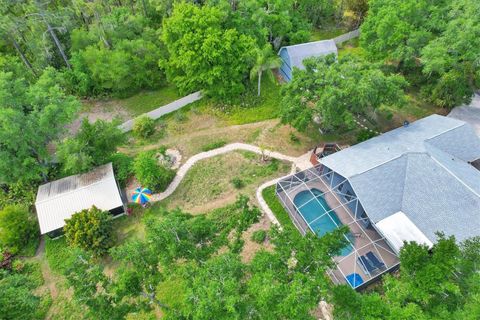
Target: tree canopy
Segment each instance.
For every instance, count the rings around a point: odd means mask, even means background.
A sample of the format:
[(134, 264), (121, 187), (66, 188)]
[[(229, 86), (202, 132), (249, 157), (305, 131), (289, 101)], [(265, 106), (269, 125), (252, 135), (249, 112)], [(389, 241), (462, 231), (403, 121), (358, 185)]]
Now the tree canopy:
[(187, 3), (180, 3), (175, 5), (171, 16), (164, 21), (162, 33), (162, 39), (169, 53), (169, 57), (165, 64), (167, 78), (177, 86), (182, 92), (187, 93), (200, 89), (210, 96), (220, 98), (228, 98), (242, 93), (245, 88), (245, 76), (248, 72), (255, 56), (255, 40), (248, 35), (242, 34), (233, 28), (226, 28), (227, 16), (219, 8), (207, 6), (200, 7)]
[(437, 1), (421, 0), (409, 0), (400, 2), (392, 0), (375, 0), (369, 2), (369, 12), (361, 28), (361, 44), (370, 59), (384, 61), (388, 64), (396, 65), (414, 85), (420, 87), (425, 99), (437, 105), (448, 108), (470, 102), (475, 90), (480, 87), (479, 78), (479, 64), (475, 62), (479, 59), (478, 41), (480, 32), (480, 25), (478, 17), (479, 7), (478, 1), (470, 0)]
[(58, 159), (62, 165), (64, 173), (69, 174), (75, 174), (88, 171), (95, 167), (106, 163), (110, 161), (118, 146), (122, 144), (125, 140), (125, 136), (121, 130), (117, 128), (116, 122), (107, 122), (103, 120), (98, 120), (91, 124), (86, 117), (82, 121), (80, 128), (75, 137), (66, 139), (59, 144), (57, 152)]
[(292, 80), (283, 89), (284, 96), (282, 100), (282, 121), (290, 124), (300, 130), (304, 130), (311, 124), (314, 117), (320, 117), (322, 129), (339, 128), (352, 128), (356, 116), (372, 112), (384, 105), (392, 105), (401, 106), (405, 99), (403, 88), (407, 85), (402, 76), (395, 74), (386, 74), (380, 69), (378, 64), (374, 64), (352, 56), (345, 56), (337, 61), (334, 55), (323, 57), (304, 60), (305, 70), (296, 69)]
[(92, 208), (83, 210), (72, 215), (71, 218), (65, 220), (64, 232), (67, 241), (71, 246), (75, 246), (92, 253), (97, 256), (100, 256), (106, 253), (113, 243), (113, 228), (109, 212), (101, 210), (93, 206)]
[(458, 245), (453, 237), (447, 238), (440, 234), (438, 241), (432, 248), (430, 253), (427, 247), (413, 242), (405, 245), (400, 252), (400, 271), (398, 276), (386, 275), (380, 289), (381, 294), (376, 292), (360, 294), (344, 286), (336, 287), (334, 291), (335, 317), (339, 319), (451, 319), (476, 319), (480, 317), (479, 296), (479, 277), (478, 268), (480, 260), (480, 238), (473, 238)]
[(47, 69), (34, 84), (30, 84), (22, 78), (15, 78), (12, 73), (0, 72), (0, 182), (7, 183), (15, 183), (19, 181), (37, 181), (41, 178), (45, 179), (49, 168), (51, 156), (48, 149), (48, 145), (59, 137), (65, 130), (65, 125), (72, 121), (80, 105), (75, 97), (65, 94), (61, 87), (55, 70)]

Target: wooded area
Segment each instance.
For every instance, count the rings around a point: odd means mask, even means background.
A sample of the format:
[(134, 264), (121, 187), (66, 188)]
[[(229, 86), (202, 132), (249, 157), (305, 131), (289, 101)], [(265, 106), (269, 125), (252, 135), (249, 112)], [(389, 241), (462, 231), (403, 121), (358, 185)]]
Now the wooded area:
[[(167, 148), (158, 142), (166, 130), (192, 133), (190, 153), (210, 150), (238, 139), (250, 142), (275, 130), (284, 130), (285, 144), (297, 146), (302, 153), (318, 144), (319, 128), (328, 134), (323, 139), (340, 138), (346, 133), (355, 136), (356, 120), (380, 114), (388, 119), (417, 99), (423, 104), (446, 110), (468, 102), (480, 85), (480, 2), (476, 0), (191, 0), (24, 0), (18, 1), (0, 0), (0, 311), (0, 319), (159, 319), (313, 319), (321, 299), (333, 304), (337, 319), (480, 319), (480, 239), (458, 243), (441, 235), (431, 254), (427, 248), (411, 242), (401, 250), (401, 270), (363, 295), (346, 286), (334, 287), (324, 272), (333, 264), (331, 257), (344, 247), (342, 229), (320, 238), (311, 234), (302, 238), (270, 189), (265, 197), (284, 229), (265, 227), (252, 236), (261, 248), (246, 261), (241, 254), (246, 242), (245, 232), (259, 223), (260, 211), (242, 194), (245, 184), (278, 172), (279, 163), (261, 158), (247, 177), (233, 177), (231, 203), (192, 216), (181, 209), (167, 210), (162, 202), (148, 209), (132, 206), (132, 216), (115, 221), (115, 227), (130, 224), (123, 233), (115, 229), (109, 214), (95, 208), (77, 213), (68, 223), (66, 240), (46, 241), (45, 253), (32, 259), (38, 244), (38, 228), (32, 212), (37, 185), (112, 162), (118, 182), (123, 188), (131, 176), (154, 191), (164, 191), (176, 173), (159, 162)], [(132, 135), (121, 133), (115, 121), (83, 121), (75, 132), (68, 127), (80, 115), (83, 101), (131, 97), (146, 90), (157, 90), (168, 87), (182, 95), (201, 90), (205, 98), (188, 113), (181, 111), (158, 121), (143, 117), (136, 120)], [(305, 70), (295, 70), (292, 82), (277, 84), (274, 69), (281, 65), (276, 53), (282, 46), (329, 38), (360, 27), (360, 39), (348, 42), (340, 55), (305, 60)], [(245, 132), (220, 130), (215, 135), (195, 136), (190, 124), (225, 122), (224, 126), (241, 124), (279, 117), (289, 130), (277, 123), (260, 122)], [(43, 282), (60, 281), (54, 298)], [(356, 137), (358, 142), (374, 135), (369, 131), (361, 131)], [(201, 188), (202, 196), (219, 194), (215, 185), (207, 192)], [(187, 117), (205, 111), (190, 123)], [(216, 114), (215, 122), (204, 115)], [(124, 147), (133, 141), (136, 148)], [(41, 275), (46, 268), (49, 280)], [(299, 136), (307, 131), (312, 137)], [(188, 197), (187, 191), (176, 198)]]

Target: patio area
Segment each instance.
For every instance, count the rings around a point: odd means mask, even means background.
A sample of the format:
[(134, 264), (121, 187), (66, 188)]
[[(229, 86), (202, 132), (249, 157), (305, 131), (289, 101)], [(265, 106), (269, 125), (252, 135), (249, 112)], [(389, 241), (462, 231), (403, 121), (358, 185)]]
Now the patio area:
[(382, 236), (372, 226), (360, 203), (353, 192), (349, 191), (348, 181), (344, 179), (336, 179), (331, 171), (327, 171), (325, 167), (319, 166), (303, 171), (282, 180), (277, 185), (276, 192), (297, 228), (304, 235), (308, 232), (314, 232), (320, 236), (343, 225), (348, 226), (349, 231), (345, 236), (348, 241), (349, 245), (340, 252), (338, 256), (333, 257), (337, 267), (329, 271), (329, 275), (334, 283), (339, 284), (349, 283), (353, 288), (358, 288), (380, 275), (400, 264), (398, 258)]

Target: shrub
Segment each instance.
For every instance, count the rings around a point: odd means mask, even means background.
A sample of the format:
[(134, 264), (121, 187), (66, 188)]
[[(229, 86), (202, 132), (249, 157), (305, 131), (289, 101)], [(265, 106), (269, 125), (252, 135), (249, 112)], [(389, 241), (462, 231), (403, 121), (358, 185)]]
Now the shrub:
[(357, 135), (357, 143), (359, 143), (367, 140), (377, 135), (373, 132), (369, 130), (361, 130)]
[(34, 201), (36, 194), (36, 188), (34, 184), (21, 182), (18, 182), (13, 184), (5, 185), (0, 186), (0, 210), (8, 205), (17, 204), (25, 207), (29, 207)]
[(128, 179), (133, 173), (133, 158), (125, 154), (121, 153), (116, 153), (109, 159), (113, 164), (113, 168), (117, 179), (121, 187), (125, 187)]
[(145, 152), (139, 153), (135, 159), (133, 164), (134, 172), (136, 177), (143, 186), (149, 188), (155, 192), (160, 192), (165, 190), (175, 176), (175, 171), (160, 165), (155, 157), (155, 153), (150, 151), (151, 152)]
[(299, 144), (300, 143), (300, 139), (292, 132), (290, 132), (289, 138), (290, 136), (290, 141), (296, 144)]
[(152, 135), (155, 131), (155, 121), (147, 115), (143, 115), (135, 120), (133, 127), (133, 134), (138, 138), (147, 138)]
[(26, 247), (32, 242), (38, 240), (38, 227), (36, 222), (31, 214), (25, 207), (17, 205), (9, 205), (0, 211), (0, 246), (14, 254)]
[(72, 258), (72, 254), (73, 250), (67, 245), (65, 237), (53, 240), (46, 236), (45, 243), (45, 254), (48, 264), (49, 268), (54, 272), (58, 274), (62, 274), (66, 271), (67, 267), (65, 262)]
[(186, 114), (182, 111), (177, 111), (179, 112), (176, 112), (174, 117), (177, 122), (184, 122), (189, 119), (188, 118)]
[(201, 150), (205, 152), (208, 151), (219, 148), (225, 146), (227, 142), (224, 140), (219, 140), (217, 141), (211, 142), (203, 146), (202, 146)]
[(267, 236), (267, 234), (265, 230), (258, 230), (252, 233), (251, 240), (255, 242), (260, 244), (264, 242)]
[(106, 253), (113, 243), (112, 239), (113, 231), (111, 220), (111, 216), (107, 211), (103, 211), (92, 205), (92, 208), (83, 210), (72, 215), (71, 219), (66, 219), (64, 229), (65, 235), (67, 242), (70, 246), (76, 246), (87, 251), (92, 252), (95, 256), (100, 256)]
[(233, 186), (237, 189), (240, 189), (244, 187), (245, 185), (244, 181), (237, 177), (236, 177), (234, 178), (233, 178), (231, 182), (232, 182)]

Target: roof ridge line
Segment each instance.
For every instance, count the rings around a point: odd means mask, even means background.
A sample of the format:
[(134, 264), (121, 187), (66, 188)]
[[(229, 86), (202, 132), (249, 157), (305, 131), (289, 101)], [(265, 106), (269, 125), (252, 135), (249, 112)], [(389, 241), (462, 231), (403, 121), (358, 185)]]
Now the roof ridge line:
[[(446, 133), (459, 128), (465, 126), (467, 123), (461, 120), (455, 119), (456, 120), (463, 122), (457, 126), (450, 128), (435, 135), (424, 140), (424, 142), (428, 142), (426, 143), (430, 142), (428, 141), (435, 138)], [(451, 117), (450, 119), (452, 119)]]
[(322, 42), (333, 41), (335, 43), (333, 39), (323, 39), (325, 40), (310, 41), (310, 42), (295, 44), (296, 45), (282, 46), (279, 50), (288, 48), (297, 47), (305, 45), (310, 45), (314, 43)]
[(396, 157), (394, 157), (381, 163), (362, 171), (350, 176), (352, 178), (365, 173), (372, 170), (377, 168), (392, 161), (397, 160), (409, 154), (424, 154), (424, 152), (412, 152), (411, 151), (403, 153)]
[[(434, 155), (428, 154), (430, 158), (434, 161), (439, 165), (458, 181), (468, 189), (474, 194), (478, 197), (480, 198), (480, 194), (478, 193), (468, 185), (462, 181), (462, 180), (444, 165), (433, 156)], [(444, 152), (454, 158), (459, 160), (463, 162), (464, 161), (460, 159), (446, 152)]]

